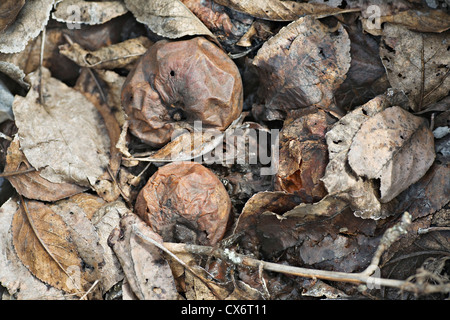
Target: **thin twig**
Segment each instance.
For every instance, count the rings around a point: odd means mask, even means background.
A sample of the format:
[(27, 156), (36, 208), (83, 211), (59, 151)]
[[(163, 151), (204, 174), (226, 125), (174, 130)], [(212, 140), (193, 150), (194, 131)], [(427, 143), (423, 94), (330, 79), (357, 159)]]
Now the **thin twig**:
[(44, 84), (42, 78), (43, 59), (44, 53), (45, 42), (46, 34), (46, 29), (45, 26), (42, 32), (41, 41), (39, 69), (39, 80), (40, 84), (39, 89), (39, 100), (40, 104), (44, 105), (45, 103), (44, 90)]
[(0, 177), (9, 177), (24, 174), (36, 171), (36, 169), (34, 168), (28, 168), (30, 169), (22, 170), (23, 171), (6, 172), (0, 173)]

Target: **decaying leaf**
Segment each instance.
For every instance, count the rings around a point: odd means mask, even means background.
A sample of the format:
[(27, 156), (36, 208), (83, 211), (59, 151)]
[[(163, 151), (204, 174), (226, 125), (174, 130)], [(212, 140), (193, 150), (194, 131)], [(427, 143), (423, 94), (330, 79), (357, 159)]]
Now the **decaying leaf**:
[[(13, 185), (17, 192), (27, 198), (44, 201), (55, 201), (63, 199), (84, 191), (87, 189), (72, 183), (54, 183), (40, 176), (39, 171), (35, 171), (18, 175), (13, 175), (8, 178), (9, 182)], [(6, 159), (5, 172), (14, 172), (29, 169), (28, 162), (20, 148), (20, 147), (17, 135), (9, 146)]]
[(392, 213), (379, 202), (377, 196), (375, 189), (371, 181), (354, 175), (347, 166), (347, 157), (353, 138), (359, 130), (360, 126), (372, 116), (383, 110), (385, 100), (385, 96), (378, 96), (364, 105), (349, 113), (338, 121), (326, 135), (327, 144), (329, 153), (329, 162), (327, 166), (325, 174), (322, 180), (329, 194), (338, 194), (349, 202), (354, 210), (356, 215), (366, 218), (376, 218), (385, 217)]
[(29, 77), (33, 87), (24, 98), (17, 95), (13, 104), (13, 108), (19, 135), (21, 148), (30, 164), (38, 170), (42, 169), (41, 176), (53, 182), (59, 183), (64, 182), (74, 183), (88, 187), (94, 184), (97, 178), (102, 175), (109, 161), (109, 147), (110, 142), (99, 114), (96, 109), (82, 94), (50, 76), (49, 71), (43, 68), (42, 77), (43, 91), (45, 100), (44, 104), (39, 103), (39, 72), (34, 73)]
[(0, 241), (1, 245), (0, 256), (0, 282), (2, 286), (6, 288), (9, 294), (19, 300), (63, 299), (79, 299), (75, 296), (67, 295), (62, 291), (53, 287), (49, 286), (35, 277), (23, 264), (17, 256), (13, 244), (11, 228), (11, 224), (14, 216), (19, 209), (19, 204), (16, 198), (12, 198), (3, 204), (0, 210)]
[(380, 180), (380, 202), (385, 203), (389, 202), (404, 190), (417, 181), (425, 174), (432, 164), (435, 158), (434, 145), (434, 137), (425, 119), (413, 115), (401, 108), (394, 106), (378, 113), (363, 123), (353, 139), (348, 154), (348, 162), (355, 173), (361, 177)]
[(384, 27), (382, 41), (380, 48), (380, 55), (387, 72), (388, 79), (392, 87), (403, 91), (408, 97), (411, 109), (416, 112), (420, 111), (428, 105), (440, 100), (449, 94), (450, 86), (449, 68), (450, 62), (450, 57), (448, 32), (437, 34), (425, 34), (408, 30), (406, 27), (386, 23)]
[(156, 0), (151, 2), (144, 0), (125, 0), (126, 7), (131, 11), (136, 18), (136, 20), (148, 26), (152, 31), (161, 36), (173, 39), (186, 36), (201, 35), (210, 37), (211, 39), (215, 39), (215, 37), (207, 27), (179, 0)]
[(92, 51), (86, 50), (76, 43), (60, 46), (60, 53), (74, 61), (81, 67), (85, 67), (103, 69), (108, 69), (123, 68), (139, 59), (140, 56), (144, 54), (151, 45), (151, 41), (145, 37), (137, 37), (139, 38), (130, 39), (120, 43), (101, 48), (96, 51)]
[(307, 16), (299, 19), (280, 30), (278, 34), (266, 42), (258, 52), (253, 62), (258, 72), (261, 82), (259, 97), (265, 105), (265, 112), (268, 120), (284, 119), (289, 110), (314, 106), (324, 109), (332, 108), (333, 93), (346, 78), (346, 74), (350, 66), (350, 41), (346, 31), (340, 23), (333, 29), (329, 27), (312, 17)]
[(132, 291), (138, 299), (145, 300), (169, 300), (177, 299), (178, 295), (172, 273), (169, 265), (160, 251), (155, 245), (148, 243), (141, 239), (133, 232), (133, 228), (137, 228), (142, 233), (146, 236), (158, 242), (162, 243), (162, 238), (141, 220), (135, 215), (130, 213), (121, 219), (119, 228), (114, 229), (110, 235), (109, 242), (120, 262), (129, 285)]
[(301, 3), (293, 1), (267, 0), (263, 1), (253, 0), (215, 0), (215, 2), (228, 7), (234, 10), (242, 12), (257, 18), (276, 21), (293, 21), (304, 15), (311, 15), (324, 16), (338, 14), (342, 13), (359, 11), (359, 9), (344, 9), (331, 7), (325, 4), (317, 3), (313, 4), (307, 3)]
[[(17, 254), (24, 265), (40, 280), (56, 288), (63, 290), (67, 292), (80, 294), (86, 284), (86, 280), (83, 276), (84, 273), (82, 265), (82, 261), (78, 255), (76, 247), (70, 240), (70, 235), (66, 223), (54, 212), (44, 204), (36, 201), (26, 201), (16, 213), (12, 222), (12, 228), (14, 247)], [(70, 277), (70, 273), (78, 273), (77, 279)]]
[(399, 107), (392, 107), (384, 110), (385, 96), (379, 96), (343, 117), (326, 135), (330, 160), (323, 181), (329, 193), (336, 195), (348, 201), (357, 216), (374, 219), (383, 218), (394, 213), (393, 208), (395, 197), (401, 192), (422, 177), (431, 165), (435, 157), (434, 149), (433, 136), (423, 119), (414, 116)]
[(55, 10), (52, 14), (53, 19), (60, 22), (74, 24), (82, 23), (91, 25), (102, 24), (116, 17), (123, 15), (128, 12), (127, 8), (122, 1), (113, 0), (105, 1), (95, 1), (73, 0), (56, 0)]
[(16, 19), (7, 29), (0, 33), (0, 52), (5, 53), (13, 53), (22, 51), (30, 40), (38, 36), (45, 26), (47, 24), (53, 4), (55, 0), (36, 0), (34, 1), (26, 1), (24, 5), (18, 14)]
[(326, 113), (319, 109), (318, 111), (302, 115), (291, 115), (285, 120), (282, 131), (280, 133), (280, 144), (279, 167), (278, 171), (275, 177), (275, 188), (281, 190), (288, 192), (296, 192), (303, 198), (305, 202), (311, 202), (318, 201), (326, 195), (326, 191), (321, 180), (328, 162), (328, 152), (325, 139), (325, 135), (333, 120), (327, 118)]

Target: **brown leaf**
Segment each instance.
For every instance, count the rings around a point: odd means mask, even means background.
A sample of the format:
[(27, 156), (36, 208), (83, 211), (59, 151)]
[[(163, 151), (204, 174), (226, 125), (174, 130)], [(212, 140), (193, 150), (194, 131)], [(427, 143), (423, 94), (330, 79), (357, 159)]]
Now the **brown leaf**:
[[(85, 191), (87, 189), (75, 184), (65, 183), (54, 183), (40, 176), (40, 172), (37, 171), (8, 177), (9, 182), (13, 185), (17, 192), (27, 198), (32, 199), (46, 201), (57, 201)], [(28, 162), (20, 148), (19, 142), (17, 137), (17, 135), (10, 145), (8, 149), (6, 160), (5, 172), (12, 172), (25, 170), (29, 168)]]
[(162, 238), (141, 220), (135, 215), (130, 213), (121, 219), (120, 226), (112, 231), (108, 241), (118, 258), (120, 262), (129, 285), (132, 291), (138, 299), (145, 300), (172, 300), (178, 298), (178, 294), (169, 264), (165, 259), (160, 250), (152, 244), (145, 242), (134, 234), (133, 228), (137, 228), (142, 233), (146, 236), (162, 244)]
[(0, 241), (2, 249), (0, 252), (0, 283), (7, 291), (3, 291), (3, 299), (5, 299), (5, 293), (8, 293), (18, 300), (31, 300), (54, 299), (79, 299), (79, 297), (64, 293), (63, 291), (50, 286), (36, 278), (24, 265), (18, 257), (14, 248), (11, 224), (16, 212), (20, 210), (20, 204), (17, 198), (13, 197), (4, 203), (0, 209)]
[(177, 38), (181, 38), (185, 36), (194, 36), (201, 35), (210, 37), (211, 39), (215, 39), (215, 37), (207, 27), (179, 0), (157, 0), (149, 2), (145, 0), (125, 0), (125, 5), (133, 14), (138, 22), (140, 22), (148, 26), (152, 31), (161, 36), (173, 39)]
[(100, 69), (113, 69), (126, 67), (140, 58), (145, 53), (152, 43), (147, 37), (139, 37), (138, 38), (130, 39), (120, 43), (101, 48), (95, 51), (90, 51), (86, 50), (76, 43), (63, 45), (59, 47), (61, 54), (69, 58), (75, 62), (81, 67), (86, 67)]
[[(82, 289), (86, 282), (82, 276), (83, 272), (82, 261), (79, 257), (75, 246), (70, 239), (70, 235), (66, 223), (54, 212), (44, 204), (36, 201), (27, 201), (16, 213), (13, 218), (12, 227), (14, 247), (17, 254), (25, 266), (40, 280), (54, 287), (68, 292), (80, 294)], [(76, 269), (80, 277), (76, 279), (69, 277), (71, 271), (73, 274)]]
[(294, 192), (300, 195), (304, 202), (311, 202), (318, 201), (326, 195), (326, 191), (321, 180), (328, 162), (328, 152), (325, 138), (325, 134), (333, 121), (328, 117), (324, 111), (319, 111), (303, 115), (291, 115), (285, 121), (282, 129), (280, 133), (280, 143), (279, 168), (275, 178), (275, 189), (292, 193)]
[(387, 72), (388, 79), (393, 88), (403, 91), (408, 97), (411, 109), (416, 112), (421, 111), (428, 105), (438, 101), (445, 97), (449, 94), (450, 86), (449, 68), (450, 54), (447, 41), (448, 37), (448, 33), (434, 34), (427, 34), (411, 31), (404, 27), (387, 23), (384, 27), (382, 41), (380, 48), (380, 55)]
[(353, 139), (348, 155), (348, 161), (351, 167), (358, 176), (380, 180), (380, 202), (385, 203), (389, 202), (404, 190), (417, 181), (425, 174), (432, 164), (435, 158), (434, 145), (434, 137), (425, 119), (413, 115), (399, 107), (392, 107), (378, 113), (363, 123)]
[(226, 230), (231, 208), (231, 203), (228, 194), (219, 179), (208, 169), (200, 164), (193, 162), (174, 162), (161, 167), (149, 180), (138, 196), (135, 205), (135, 212), (166, 241), (177, 241), (209, 245), (213, 245), (221, 240)]
[(346, 74), (350, 66), (350, 41), (346, 31), (340, 23), (333, 29), (323, 24), (314, 18), (308, 16), (299, 19), (280, 30), (279, 33), (265, 43), (254, 58), (253, 64), (256, 68), (261, 81), (258, 97), (265, 104), (266, 116), (268, 120), (283, 119), (290, 110), (313, 106), (325, 109), (332, 109), (333, 93), (346, 78)]
[(312, 4), (308, 3), (301, 3), (293, 1), (265, 0), (266, 1), (250, 0), (215, 0), (215, 2), (228, 7), (234, 10), (262, 19), (277, 21), (293, 21), (304, 15), (315, 15), (323, 17), (330, 15), (334, 15), (347, 12), (356, 12), (360, 9), (348, 9), (334, 8), (322, 3), (316, 3)]

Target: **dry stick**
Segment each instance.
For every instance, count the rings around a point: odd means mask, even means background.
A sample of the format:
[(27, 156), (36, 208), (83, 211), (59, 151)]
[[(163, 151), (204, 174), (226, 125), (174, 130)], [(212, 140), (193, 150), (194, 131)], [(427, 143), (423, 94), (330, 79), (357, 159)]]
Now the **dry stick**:
[(46, 33), (46, 28), (44, 27), (43, 31), (42, 29), (41, 44), (40, 53), (39, 72), (39, 86), (40, 84), (39, 91), (39, 100), (40, 104), (44, 105), (45, 103), (44, 93), (43, 91), (44, 85), (42, 80), (42, 76), (43, 60), (45, 43)]
[(411, 221), (410, 215), (405, 213), (400, 223), (387, 230), (381, 241), (369, 267), (361, 273), (351, 273), (332, 271), (328, 271), (290, 266), (258, 260), (235, 252), (228, 249), (223, 250), (210, 247), (190, 244), (176, 243), (164, 243), (164, 247), (173, 254), (180, 253), (187, 253), (203, 255), (211, 255), (237, 265), (247, 266), (257, 268), (263, 268), (263, 270), (315, 279), (320, 279), (341, 282), (348, 282), (358, 284), (376, 285), (388, 287), (392, 287), (416, 293), (446, 293), (450, 292), (450, 284), (432, 285), (433, 284), (418, 285), (407, 281), (381, 278), (371, 276), (378, 266), (382, 253), (395, 241), (406, 232), (406, 228)]
[(22, 170), (23, 171), (6, 172), (0, 173), (0, 177), (10, 177), (12, 176), (24, 174), (36, 171), (36, 169), (34, 168), (28, 168), (30, 169)]

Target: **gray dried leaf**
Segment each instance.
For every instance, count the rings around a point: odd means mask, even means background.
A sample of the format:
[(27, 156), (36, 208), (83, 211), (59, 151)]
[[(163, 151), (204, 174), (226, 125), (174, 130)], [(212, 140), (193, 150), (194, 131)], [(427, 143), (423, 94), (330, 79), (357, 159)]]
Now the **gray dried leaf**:
[(68, 299), (77, 297), (65, 295), (63, 291), (48, 286), (36, 278), (23, 264), (18, 258), (12, 243), (12, 237), (11, 226), (14, 215), (19, 208), (18, 202), (12, 198), (3, 204), (0, 210), (0, 245), (2, 249), (0, 251), (0, 284), (7, 289), (8, 293), (12, 295), (19, 300), (54, 299)]
[(135, 227), (146, 236), (158, 242), (162, 243), (162, 238), (134, 214), (130, 214), (121, 219), (120, 223), (120, 227), (114, 229), (110, 235), (109, 242), (120, 262), (127, 280), (131, 289), (138, 299), (145, 300), (170, 300), (177, 299), (178, 295), (170, 267), (159, 249), (153, 245), (144, 241), (134, 234), (133, 229)]
[(435, 158), (434, 145), (434, 137), (424, 118), (415, 116), (401, 108), (394, 106), (376, 114), (363, 123), (361, 127), (354, 137), (348, 155), (348, 162), (356, 174), (361, 177), (380, 180), (380, 202), (387, 203), (393, 199), (412, 184), (416, 182), (425, 174), (432, 164)]
[(385, 101), (385, 96), (377, 96), (364, 105), (356, 109), (340, 119), (326, 135), (329, 154), (329, 162), (326, 168), (325, 174), (322, 180), (329, 194), (337, 196), (343, 200), (348, 201), (355, 215), (360, 217), (376, 219), (383, 218), (392, 213), (386, 205), (382, 205), (377, 197), (377, 191), (371, 180), (364, 179), (354, 174), (348, 166), (347, 161), (349, 150), (354, 137), (357, 133), (363, 123), (383, 109)]
[(27, 1), (19, 13), (15, 21), (5, 30), (0, 35), (0, 52), (5, 53), (15, 53), (24, 50), (28, 42), (38, 36), (42, 30), (43, 30), (49, 19), (51, 9), (55, 0), (35, 0), (33, 1)]
[(128, 11), (125, 5), (122, 1), (113, 0), (107, 1), (95, 1), (73, 0), (59, 0), (55, 5), (55, 10), (52, 14), (52, 18), (60, 22), (75, 24), (81, 23), (91, 25), (102, 24), (112, 19), (127, 13)]
[(109, 161), (109, 148), (110, 142), (101, 118), (95, 106), (78, 91), (74, 90), (58, 80), (51, 77), (49, 71), (44, 68), (42, 74), (43, 89), (45, 100), (44, 106), (39, 101), (39, 72), (30, 75), (30, 82), (32, 87), (25, 98), (16, 95), (13, 105), (13, 111), (15, 116), (21, 147), (27, 159), (33, 167), (38, 170), (42, 169), (41, 176), (50, 181), (58, 183), (67, 182), (89, 187), (95, 184), (96, 180), (104, 173)]
[(207, 27), (179, 0), (155, 0), (151, 1), (143, 0), (125, 0), (125, 5), (133, 14), (138, 22), (142, 23), (148, 26), (152, 31), (161, 36), (173, 39), (180, 38), (184, 36), (202, 35), (210, 37), (214, 39), (215, 37)]
[(449, 67), (450, 63), (450, 52), (448, 49), (450, 44), (448, 32), (437, 34), (430, 33), (428, 34), (411, 31), (400, 25), (395, 25), (386, 23), (384, 27), (382, 40), (380, 47), (380, 57), (386, 69), (387, 75), (390, 83), (393, 88), (403, 91), (408, 97), (411, 109), (416, 112), (422, 111), (428, 105), (438, 101), (447, 96), (450, 90), (450, 71)]
[(67, 57), (82, 67), (86, 67), (98, 69), (108, 69), (123, 68), (139, 59), (147, 50), (151, 46), (151, 41), (147, 38), (142, 36), (137, 38), (130, 39), (120, 43), (101, 48), (95, 51), (86, 50), (76, 43), (63, 45), (59, 47), (61, 54)]
[(293, 21), (304, 15), (317, 15), (324, 16), (337, 14), (347, 12), (359, 11), (359, 9), (344, 9), (332, 7), (326, 4), (318, 3), (313, 4), (309, 3), (301, 3), (294, 1), (267, 0), (263, 1), (257, 0), (214, 0), (219, 4), (226, 6), (234, 10), (253, 16), (257, 18), (275, 21)]

